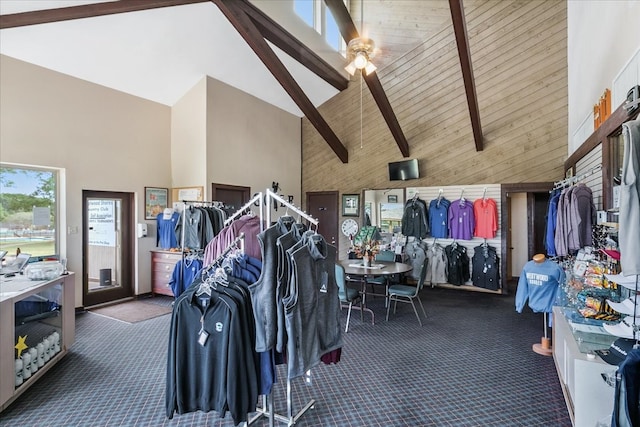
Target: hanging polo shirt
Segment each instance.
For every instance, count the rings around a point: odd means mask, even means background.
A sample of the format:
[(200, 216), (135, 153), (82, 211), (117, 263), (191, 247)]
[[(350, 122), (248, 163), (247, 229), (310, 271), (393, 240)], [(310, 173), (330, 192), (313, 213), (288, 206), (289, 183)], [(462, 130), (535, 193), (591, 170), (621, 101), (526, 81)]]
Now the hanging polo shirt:
[(449, 231), (450, 237), (454, 239), (471, 240), (473, 236), (475, 224), (473, 203), (465, 199), (460, 199), (452, 202), (449, 208)]
[(498, 218), (497, 205), (494, 199), (488, 198), (486, 199), (482, 198), (476, 200), (473, 205), (474, 209), (475, 223), (475, 229), (474, 236), (477, 237), (490, 239), (495, 237), (498, 226)]

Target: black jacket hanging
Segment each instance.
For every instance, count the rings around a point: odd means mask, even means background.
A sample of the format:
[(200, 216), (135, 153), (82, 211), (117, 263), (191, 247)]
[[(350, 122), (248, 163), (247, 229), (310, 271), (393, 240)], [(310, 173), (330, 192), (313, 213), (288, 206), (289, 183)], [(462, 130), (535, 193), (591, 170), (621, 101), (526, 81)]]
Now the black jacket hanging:
[(466, 252), (466, 248), (454, 242), (445, 248), (445, 252), (447, 256), (448, 270), (448, 283), (459, 286), (470, 280), (470, 271), (469, 258)]

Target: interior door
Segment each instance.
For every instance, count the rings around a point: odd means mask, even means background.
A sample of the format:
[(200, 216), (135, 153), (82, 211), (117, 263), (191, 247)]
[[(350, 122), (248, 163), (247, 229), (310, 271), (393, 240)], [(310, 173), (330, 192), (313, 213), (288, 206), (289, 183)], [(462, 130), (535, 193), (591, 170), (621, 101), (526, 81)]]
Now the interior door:
[(230, 185), (224, 184), (212, 183), (212, 200), (223, 202), (225, 207), (225, 212), (229, 215), (234, 213), (250, 200), (251, 197), (250, 192), (250, 187)]
[(324, 192), (306, 192), (306, 200), (307, 212), (313, 217), (319, 220), (318, 231), (325, 239), (329, 243), (337, 247), (339, 254), (338, 241), (338, 192), (334, 191), (328, 191)]
[(93, 191), (83, 190), (83, 305), (87, 307), (133, 296), (133, 269), (134, 237), (133, 210), (133, 193)]

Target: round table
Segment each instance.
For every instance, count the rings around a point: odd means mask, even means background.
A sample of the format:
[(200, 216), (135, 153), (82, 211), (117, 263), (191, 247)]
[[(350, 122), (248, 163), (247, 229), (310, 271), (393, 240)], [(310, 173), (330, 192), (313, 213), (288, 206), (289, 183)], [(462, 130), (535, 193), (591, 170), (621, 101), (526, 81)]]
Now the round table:
[[(386, 276), (390, 276), (396, 274), (402, 274), (411, 271), (413, 267), (407, 264), (389, 261), (372, 261), (370, 267), (365, 267), (361, 259), (340, 260), (339, 263), (344, 269), (347, 276), (360, 278), (362, 285), (361, 291), (362, 297), (363, 311), (368, 311), (372, 317), (372, 323), (374, 323), (374, 314), (372, 310), (366, 307), (366, 297), (367, 293), (366, 289), (367, 281), (367, 277)], [(372, 295), (381, 295), (387, 297), (386, 293), (380, 294), (368, 293)]]

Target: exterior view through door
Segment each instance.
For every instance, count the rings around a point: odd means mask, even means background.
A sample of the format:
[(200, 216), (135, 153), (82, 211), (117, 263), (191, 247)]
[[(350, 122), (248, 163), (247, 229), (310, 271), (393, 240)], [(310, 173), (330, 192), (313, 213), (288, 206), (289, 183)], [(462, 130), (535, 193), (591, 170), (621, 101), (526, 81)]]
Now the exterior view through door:
[(132, 204), (132, 193), (124, 193), (89, 191), (84, 190), (83, 195), (83, 226), (84, 230), (83, 269), (84, 273), (83, 286), (83, 306), (93, 306), (133, 296), (132, 264), (133, 229), (131, 208)]

